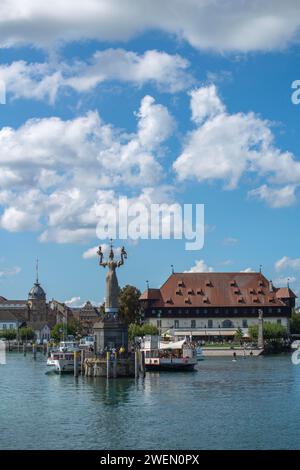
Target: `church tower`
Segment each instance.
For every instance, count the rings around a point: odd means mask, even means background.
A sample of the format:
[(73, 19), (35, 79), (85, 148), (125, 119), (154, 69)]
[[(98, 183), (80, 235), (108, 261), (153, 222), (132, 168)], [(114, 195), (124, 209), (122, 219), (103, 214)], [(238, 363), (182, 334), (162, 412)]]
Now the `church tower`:
[(30, 322), (39, 322), (46, 321), (47, 317), (47, 313), (46, 294), (39, 282), (38, 263), (37, 259), (36, 268), (36, 281), (33, 286), (29, 292), (28, 297), (28, 303), (30, 310)]

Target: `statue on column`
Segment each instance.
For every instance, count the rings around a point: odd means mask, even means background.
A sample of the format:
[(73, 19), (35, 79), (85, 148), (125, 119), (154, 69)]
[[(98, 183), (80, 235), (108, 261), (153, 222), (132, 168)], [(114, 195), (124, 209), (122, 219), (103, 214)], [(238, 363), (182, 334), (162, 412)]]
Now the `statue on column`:
[(97, 253), (100, 259), (99, 261), (99, 265), (105, 267), (109, 267), (106, 276), (106, 288), (105, 309), (105, 313), (114, 318), (117, 318), (118, 308), (118, 304), (119, 286), (116, 273), (116, 268), (118, 268), (124, 264), (124, 259), (128, 258), (124, 247), (121, 248), (121, 259), (117, 261), (114, 260), (114, 255), (113, 246), (111, 242), (110, 248), (110, 252), (107, 261), (103, 261), (104, 254), (100, 245)]
[(264, 322), (263, 315), (263, 310), (261, 309), (259, 309), (258, 314), (259, 312), (258, 323), (258, 347), (259, 349), (263, 349), (264, 347), (264, 343), (263, 326)]

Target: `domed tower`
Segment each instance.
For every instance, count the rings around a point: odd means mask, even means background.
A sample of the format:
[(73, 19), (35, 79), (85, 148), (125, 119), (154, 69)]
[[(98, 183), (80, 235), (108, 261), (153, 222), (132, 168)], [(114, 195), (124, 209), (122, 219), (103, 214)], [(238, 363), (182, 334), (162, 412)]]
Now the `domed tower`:
[(47, 313), (46, 294), (44, 290), (41, 286), (39, 282), (38, 271), (38, 261), (37, 259), (36, 272), (36, 281), (33, 286), (29, 292), (28, 297), (28, 303), (30, 310), (30, 321), (34, 322), (41, 321), (45, 321), (47, 317)]

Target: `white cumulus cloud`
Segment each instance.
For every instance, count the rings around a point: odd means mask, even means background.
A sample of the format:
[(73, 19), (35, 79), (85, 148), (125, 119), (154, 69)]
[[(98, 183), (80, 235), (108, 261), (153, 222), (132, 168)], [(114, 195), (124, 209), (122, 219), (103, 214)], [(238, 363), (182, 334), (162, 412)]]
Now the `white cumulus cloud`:
[(298, 0), (268, 0), (260, 1), (226, 0), (205, 1), (193, 0), (173, 0), (170, 8), (170, 0), (151, 1), (145, 0), (67, 0), (51, 0), (51, 2), (43, 2), (39, 0), (2, 0), (0, 4), (0, 48), (24, 44), (46, 47), (56, 43), (92, 39), (103, 41), (127, 40), (144, 32), (157, 30), (179, 37), (198, 49), (221, 51), (246, 51), (260, 50), (265, 51), (283, 48), (290, 44), (299, 42), (300, 13)]
[(286, 269), (299, 270), (300, 270), (300, 258), (293, 258), (295, 259), (290, 258), (287, 256), (283, 256), (282, 258), (278, 260), (275, 264), (275, 267), (276, 271), (281, 271)]
[(208, 181), (219, 181), (223, 182), (225, 189), (236, 189), (243, 175), (247, 174), (249, 179), (254, 176), (267, 179), (267, 183), (260, 188), (250, 191), (249, 195), (258, 197), (273, 207), (280, 207), (291, 205), (295, 200), (295, 187), (300, 184), (300, 163), (291, 152), (282, 152), (274, 143), (274, 136), (271, 129), (271, 124), (252, 113), (243, 113), (229, 114), (218, 96), (214, 84), (194, 91), (191, 96), (192, 119), (197, 125), (196, 129), (191, 131), (186, 137), (181, 154), (175, 161), (173, 166), (179, 181), (195, 179), (201, 183)]
[(202, 272), (212, 272), (214, 271), (213, 267), (208, 266), (204, 260), (203, 259), (201, 260), (197, 260), (195, 261), (195, 265), (190, 268), (189, 270), (183, 272), (191, 273)]

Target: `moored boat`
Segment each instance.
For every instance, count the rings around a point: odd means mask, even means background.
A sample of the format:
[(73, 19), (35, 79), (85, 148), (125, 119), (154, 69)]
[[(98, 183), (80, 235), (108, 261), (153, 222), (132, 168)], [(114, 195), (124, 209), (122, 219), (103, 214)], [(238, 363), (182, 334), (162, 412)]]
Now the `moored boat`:
[(147, 339), (142, 343), (141, 348), (145, 355), (145, 370), (155, 370), (160, 371), (165, 370), (174, 371), (193, 370), (197, 362), (197, 353), (194, 347), (184, 339), (180, 341), (162, 341), (157, 337), (152, 337)]
[(74, 372), (74, 363), (75, 357), (74, 359), (75, 354), (77, 355), (78, 367), (80, 367), (81, 358), (80, 349), (77, 342), (73, 340), (69, 341), (61, 341), (57, 350), (52, 350), (47, 360), (47, 366), (52, 367), (56, 372), (61, 373)]

